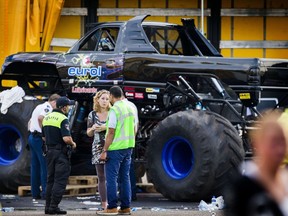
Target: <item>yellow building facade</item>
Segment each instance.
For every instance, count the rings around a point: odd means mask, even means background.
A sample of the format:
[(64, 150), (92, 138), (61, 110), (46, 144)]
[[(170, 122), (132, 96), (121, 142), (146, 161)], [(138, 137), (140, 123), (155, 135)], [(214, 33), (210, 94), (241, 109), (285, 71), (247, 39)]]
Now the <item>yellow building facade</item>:
[[(157, 21), (181, 24), (181, 18), (186, 17), (194, 18), (197, 28), (201, 29), (202, 24), (201, 13), (201, 3), (204, 3), (204, 20), (203, 27), (204, 34), (209, 40), (212, 34), (219, 34), (219, 39), (212, 44), (216, 46), (224, 57), (248, 57), (271, 58), (288, 58), (288, 0), (282, 0), (202, 0), (160, 0), (156, 1), (150, 0), (98, 0), (95, 5), (95, 20), (99, 22), (127, 20), (138, 14), (152, 14), (146, 21)], [(92, 15), (88, 13), (87, 5), (81, 4), (82, 0), (65, 0), (64, 8), (54, 36), (57, 39), (71, 39), (71, 43), (82, 36), (85, 32), (85, 17)], [(219, 3), (219, 17), (218, 30), (209, 31), (209, 25), (214, 21), (210, 18), (215, 10), (214, 5), (210, 3), (214, 1)], [(67, 46), (58, 46), (56, 42), (54, 46), (52, 43), (52, 50), (68, 50)], [(64, 14), (63, 12), (69, 8), (78, 12)]]

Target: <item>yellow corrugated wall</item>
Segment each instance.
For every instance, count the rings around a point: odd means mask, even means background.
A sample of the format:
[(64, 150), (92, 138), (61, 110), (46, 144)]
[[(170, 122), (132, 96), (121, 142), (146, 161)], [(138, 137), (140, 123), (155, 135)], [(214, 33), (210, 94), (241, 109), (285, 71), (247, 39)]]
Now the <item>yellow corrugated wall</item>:
[[(270, 16), (264, 17), (258, 16), (248, 17), (242, 16), (236, 17), (227, 17), (223, 16), (221, 19), (221, 41), (231, 41), (235, 40), (244, 41), (258, 41), (265, 40), (270, 41), (275, 41), (279, 40), (284, 41), (288, 41), (288, 17), (274, 17)], [(200, 0), (156, 0), (99, 0), (99, 8), (169, 8), (200, 8)], [(256, 49), (246, 48), (226, 48), (221, 50), (221, 54), (226, 57), (256, 57), (279, 58), (288, 58), (288, 49), (283, 49), (277, 48), (271, 49), (254, 48)], [(83, 35), (84, 29), (84, 17), (78, 16), (61, 16), (54, 35), (55, 38), (63, 38), (78, 39)], [(266, 1), (266, 5), (267, 9), (288, 9), (288, 0), (222, 0), (222, 8), (254, 9), (256, 8), (263, 9)], [(181, 17), (169, 16), (171, 17), (154, 16), (148, 18), (147, 21), (161, 21), (181, 24)], [(113, 21), (118, 20), (128, 20), (133, 16), (99, 16), (98, 18), (99, 22)], [(76, 8), (82, 6), (82, 0), (66, 0), (63, 8)], [(200, 29), (200, 17), (194, 16), (196, 26)], [(207, 37), (207, 19), (205, 16), (204, 23), (204, 32)], [(57, 47), (53, 47), (50, 49), (65, 51), (69, 48)], [(205, 4), (205, 8), (207, 8), (207, 0), (204, 0)], [(4, 35), (2, 35), (1, 40), (5, 41)], [(2, 43), (2, 51), (4, 47), (6, 43)], [(1, 15), (4, 19), (4, 14)]]
[[(61, 17), (58, 23), (54, 36), (54, 38), (61, 38), (78, 39), (83, 35), (84, 23), (83, 18), (84, 17), (72, 15), (74, 16), (70, 16), (64, 15), (66, 16), (61, 16)], [(64, 4), (64, 8), (81, 8), (81, 0), (66, 0)], [(70, 48), (62, 47), (52, 47), (51, 49), (55, 51), (66, 51)]]
[[(271, 41), (288, 41), (288, 17), (272, 16), (265, 16), (267, 17), (259, 16), (237, 16), (233, 17), (221, 17), (221, 40), (250, 41), (264, 41), (262, 40)], [(221, 50), (222, 55), (228, 57), (243, 57), (288, 58), (288, 48), (265, 48), (267, 49), (259, 48), (226, 48)], [(266, 9), (283, 9), (288, 8), (288, 0), (222, 0), (222, 8), (249, 9), (264, 9), (265, 1), (266, 1)]]
[[(116, 0), (109, 0), (111, 1), (103, 0), (99, 0), (99, 8), (116, 8), (118, 2), (118, 8), (171, 8), (191, 8), (195, 9), (200, 7), (200, 4), (198, 0), (189, 0), (191, 1), (183, 0), (168, 0), (166, 3), (166, 0), (159, 0), (155, 1), (151, 0), (141, 0), (140, 3), (140, 7), (139, 6), (139, 1), (137, 0), (118, 0), (116, 3)], [(179, 24), (181, 24), (181, 19), (182, 17), (173, 16), (169, 17), (157, 16), (152, 16), (154, 17), (149, 17), (144, 21), (150, 21), (169, 22)], [(99, 22), (114, 21), (118, 20), (119, 21), (125, 20), (123, 21), (125, 21), (133, 17), (131, 16), (99, 16), (98, 18)], [(200, 22), (200, 18), (198, 17), (188, 16), (185, 18), (194, 18), (196, 26), (198, 26)], [(205, 22), (207, 22), (207, 20), (205, 17)], [(206, 32), (206, 25), (204, 31)]]

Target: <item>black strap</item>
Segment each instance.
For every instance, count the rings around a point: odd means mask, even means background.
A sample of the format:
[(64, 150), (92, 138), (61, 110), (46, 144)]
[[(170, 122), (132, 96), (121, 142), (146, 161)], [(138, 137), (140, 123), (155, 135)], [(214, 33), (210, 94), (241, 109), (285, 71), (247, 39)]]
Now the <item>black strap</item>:
[(63, 146), (58, 144), (54, 145), (49, 144), (51, 145), (47, 144), (47, 148), (49, 149), (62, 150), (63, 148)]
[(92, 118), (93, 126), (95, 124), (96, 112), (94, 111), (92, 111)]

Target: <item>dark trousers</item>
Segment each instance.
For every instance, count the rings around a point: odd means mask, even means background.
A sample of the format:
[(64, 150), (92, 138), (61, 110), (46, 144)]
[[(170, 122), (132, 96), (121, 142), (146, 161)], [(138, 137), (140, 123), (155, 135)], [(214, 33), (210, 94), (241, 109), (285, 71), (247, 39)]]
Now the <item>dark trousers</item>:
[(49, 149), (46, 156), (48, 173), (46, 191), (46, 205), (45, 209), (49, 210), (48, 209), (48, 208), (53, 209), (58, 208), (58, 206), (62, 199), (62, 197), (65, 192), (66, 187), (71, 168), (70, 166), (70, 162), (66, 154), (63, 153), (63, 150)]
[[(41, 195), (43, 197), (41, 198), (45, 198), (46, 187), (47, 175), (47, 169), (46, 160), (42, 153), (42, 146), (43, 142), (41, 136), (37, 135), (30, 134), (28, 139), (29, 147), (30, 145), (31, 159), (31, 190), (33, 198), (37, 198)], [(42, 194), (41, 194), (40, 189), (40, 184), (42, 188)]]

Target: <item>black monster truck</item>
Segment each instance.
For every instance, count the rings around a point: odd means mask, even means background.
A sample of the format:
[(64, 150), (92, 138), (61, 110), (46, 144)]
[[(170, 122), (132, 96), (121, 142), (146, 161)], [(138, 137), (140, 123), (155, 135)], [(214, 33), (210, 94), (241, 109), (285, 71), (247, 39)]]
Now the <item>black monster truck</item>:
[[(263, 101), (271, 107), (287, 106), (288, 61), (251, 58), (223, 58), (219, 53), (196, 28), (192, 19), (182, 19), (183, 26), (168, 23), (150, 22), (143, 22), (147, 15), (135, 17), (126, 22), (99, 23), (91, 25), (91, 30), (66, 53), (43, 52), (39, 53), (19, 53), (7, 57), (2, 69), (1, 80), (15, 80), (24, 90), (26, 95), (39, 96), (47, 96), (52, 93), (59, 93), (77, 101), (69, 114), (73, 136), (79, 146), (72, 158), (72, 175), (91, 174), (94, 170), (90, 163), (90, 150), (91, 140), (85, 135), (86, 127), (85, 118), (92, 109), (92, 96), (100, 89), (108, 89), (113, 85), (122, 86), (126, 97), (138, 106), (140, 124), (135, 152), (135, 164), (139, 169), (141, 162), (145, 163), (149, 179), (153, 182), (156, 189), (166, 197), (175, 200), (198, 200), (212, 195), (221, 195), (221, 190), (243, 159), (251, 153), (247, 136), (251, 121), (260, 114), (258, 110), (263, 109)], [(29, 184), (29, 153), (25, 148), (27, 141), (27, 123), (34, 107), (42, 101), (39, 100), (25, 100), (20, 104), (13, 104), (6, 115), (0, 114), (0, 191), (16, 191), (18, 185)], [(7, 89), (1, 85), (1, 90)]]

